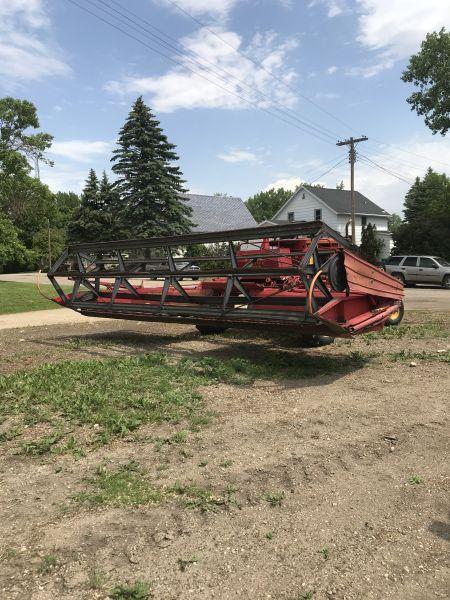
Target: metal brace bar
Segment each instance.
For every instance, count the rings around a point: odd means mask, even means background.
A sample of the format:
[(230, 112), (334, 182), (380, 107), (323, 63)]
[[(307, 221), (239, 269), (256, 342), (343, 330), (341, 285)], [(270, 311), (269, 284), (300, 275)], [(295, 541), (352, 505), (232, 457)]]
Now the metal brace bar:
[(110, 305), (114, 304), (116, 297), (120, 288), (120, 286), (122, 282), (122, 278), (119, 277), (115, 279), (115, 281), (113, 289), (111, 295)]
[(171, 284), (171, 278), (167, 276), (164, 281), (163, 287), (160, 304), (160, 308), (162, 309), (164, 305), (165, 300)]

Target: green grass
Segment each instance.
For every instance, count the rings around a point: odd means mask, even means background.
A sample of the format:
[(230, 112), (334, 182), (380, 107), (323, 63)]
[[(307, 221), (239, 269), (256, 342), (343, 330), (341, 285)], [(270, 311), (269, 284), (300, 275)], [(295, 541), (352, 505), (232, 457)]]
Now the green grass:
[(269, 503), (273, 507), (281, 505), (285, 495), (283, 491), (279, 492), (269, 492), (263, 495), (262, 499)]
[[(97, 360), (68, 361), (43, 365), (31, 370), (0, 376), (0, 420), (7, 416), (21, 417), (24, 424), (30, 426), (44, 422), (53, 425), (55, 432), (66, 431), (69, 425), (89, 425), (96, 444), (106, 443), (113, 437), (127, 436), (144, 424), (160, 422), (184, 423), (194, 430), (210, 421), (211, 417), (198, 390), (202, 386), (224, 383), (248, 386), (257, 378), (281, 380), (318, 376), (365, 364), (362, 356), (346, 356), (306, 355), (298, 356), (283, 352), (267, 353), (254, 360), (239, 358), (220, 360), (207, 357), (195, 359), (185, 358), (177, 362), (170, 362), (168, 356), (161, 353)], [(57, 433), (35, 442), (28, 442), (23, 451), (32, 455), (40, 455), (51, 450), (57, 450), (59, 442), (68, 444), (67, 451), (77, 452), (82, 449), (75, 440), (53, 439)], [(156, 440), (157, 449), (166, 444), (183, 444), (188, 432), (182, 431), (169, 438)]]
[(154, 505), (173, 500), (177, 501), (180, 506), (187, 509), (197, 509), (203, 512), (215, 512), (222, 506), (238, 506), (233, 493), (237, 490), (229, 485), (221, 495), (215, 495), (212, 491), (200, 487), (194, 484), (183, 484), (178, 481), (169, 486), (162, 486), (154, 484), (149, 478), (149, 474), (145, 471), (134, 461), (129, 462), (114, 469), (110, 469), (103, 465), (98, 468), (95, 477), (88, 480), (89, 488), (71, 497), (73, 501), (93, 505), (104, 505), (117, 507), (126, 506)]
[[(58, 305), (48, 300), (39, 294), (37, 286), (31, 283), (24, 283), (0, 281), (0, 314), (10, 314), (31, 311), (50, 309), (56, 309)], [(46, 294), (51, 297), (58, 296), (52, 285), (43, 284), (40, 289)], [(40, 281), (46, 276), (42, 275)], [(72, 289), (67, 287), (64, 289)]]
[(408, 480), (409, 484), (414, 485), (419, 485), (425, 482), (422, 476), (418, 475), (412, 475)]
[(114, 587), (111, 591), (109, 597), (113, 600), (148, 600), (150, 597), (150, 587), (146, 582), (137, 581), (131, 585), (119, 585)]
[(41, 562), (40, 566), (38, 568), (38, 573), (42, 575), (44, 575), (50, 573), (57, 565), (57, 560), (56, 556), (52, 555), (44, 555)]

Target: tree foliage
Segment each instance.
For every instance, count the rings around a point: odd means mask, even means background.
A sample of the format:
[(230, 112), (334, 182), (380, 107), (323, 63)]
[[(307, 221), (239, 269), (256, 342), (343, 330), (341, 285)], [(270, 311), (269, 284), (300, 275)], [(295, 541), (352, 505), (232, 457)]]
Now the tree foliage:
[(0, 272), (7, 270), (11, 271), (22, 270), (32, 267), (36, 259), (35, 255), (20, 242), (17, 231), (12, 222), (4, 215), (0, 214)]
[(417, 178), (405, 198), (404, 221), (393, 234), (396, 253), (406, 253), (438, 255), (450, 259), (450, 178), (445, 174), (436, 173), (430, 167), (422, 179)]
[(36, 109), (31, 102), (10, 97), (0, 98), (0, 171), (3, 176), (16, 174), (20, 171), (29, 172), (32, 166), (28, 162), (37, 160), (49, 162), (45, 155), (45, 151), (51, 146), (53, 136), (47, 133), (41, 132), (32, 134), (28, 133), (29, 129), (39, 129), (39, 122)]
[(287, 200), (292, 196), (293, 192), (282, 188), (273, 188), (269, 190), (260, 192), (249, 198), (246, 203), (248, 209), (256, 221), (259, 223), (263, 221), (272, 219), (276, 213)]
[(118, 148), (113, 151), (113, 171), (118, 177), (114, 187), (119, 194), (123, 206), (122, 215), (122, 225), (134, 237), (148, 237), (172, 234), (181, 234), (189, 232), (193, 224), (190, 219), (192, 210), (180, 196), (186, 191), (183, 186), (184, 182), (179, 167), (174, 164), (178, 159), (174, 145), (169, 143), (159, 123), (140, 96), (133, 105), (126, 121), (119, 133)]
[(389, 218), (388, 221), (388, 229), (391, 233), (395, 233), (403, 222), (402, 218), (397, 214), (396, 213), (392, 213)]
[(362, 230), (361, 242), (360, 247), (360, 252), (364, 259), (372, 263), (377, 263), (379, 260), (380, 253), (383, 247), (384, 242), (376, 236), (376, 226), (369, 223)]
[(422, 43), (420, 52), (412, 56), (408, 66), (401, 77), (404, 82), (412, 83), (419, 90), (412, 93), (407, 100), (411, 106), (411, 110), (415, 110), (418, 115), (424, 116), (425, 124), (435, 133), (446, 134), (450, 127), (450, 33), (443, 28), (438, 32), (429, 33)]

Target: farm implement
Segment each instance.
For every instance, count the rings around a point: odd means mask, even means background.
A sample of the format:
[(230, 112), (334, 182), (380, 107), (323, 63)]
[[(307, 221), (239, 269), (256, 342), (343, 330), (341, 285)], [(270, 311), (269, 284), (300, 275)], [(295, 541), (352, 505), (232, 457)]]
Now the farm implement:
[[(194, 325), (203, 333), (218, 332), (230, 327), (264, 329), (269, 328), (311, 336), (350, 337), (358, 334), (381, 329), (384, 325), (398, 323), (402, 316), (403, 286), (398, 280), (359, 257), (354, 247), (342, 236), (321, 222), (309, 222), (280, 225), (211, 233), (106, 242), (73, 244), (66, 249), (47, 275), (59, 295), (53, 300), (84, 315), (144, 321), (187, 323)], [(67, 277), (73, 281), (72, 293), (64, 293), (56, 277)]]

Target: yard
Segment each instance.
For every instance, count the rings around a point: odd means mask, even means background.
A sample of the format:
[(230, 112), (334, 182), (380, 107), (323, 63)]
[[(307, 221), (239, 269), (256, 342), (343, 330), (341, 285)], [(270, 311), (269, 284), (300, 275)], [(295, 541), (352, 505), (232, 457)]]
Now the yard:
[[(40, 294), (36, 285), (28, 283), (23, 283), (7, 281), (0, 281), (0, 314), (10, 314), (24, 312), (59, 308), (56, 304), (51, 302)], [(55, 297), (56, 293), (52, 285), (43, 283), (40, 287), (43, 293), (50, 297)], [(46, 278), (44, 274), (41, 278), (44, 282)], [(68, 290), (68, 285), (62, 288)]]
[(446, 563), (448, 472), (446, 453), (450, 350), (450, 313), (408, 312), (402, 326), (317, 349), (298, 349), (294, 339), (236, 331), (202, 338), (189, 326), (116, 322), (91, 323), (0, 331), (0, 444), (1, 452), (0, 589), (7, 599), (221, 599), (238, 598), (294, 600), (447, 598), (449, 578)]

